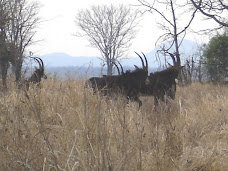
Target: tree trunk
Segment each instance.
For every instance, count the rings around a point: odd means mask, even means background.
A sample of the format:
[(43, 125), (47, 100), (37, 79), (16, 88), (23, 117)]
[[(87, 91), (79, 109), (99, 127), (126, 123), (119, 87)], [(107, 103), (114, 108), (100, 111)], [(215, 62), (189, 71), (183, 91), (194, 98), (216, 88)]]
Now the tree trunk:
[(173, 4), (173, 3), (174, 2), (170, 1), (172, 12), (173, 17), (173, 21), (174, 25), (173, 24), (174, 34), (174, 40), (175, 48), (176, 54), (175, 52), (176, 60), (174, 64), (174, 66), (179, 66), (181, 65), (180, 58), (179, 49), (178, 38), (177, 29), (176, 20), (177, 22), (174, 9)]
[(22, 66), (21, 65), (17, 65), (19, 66), (16, 66), (15, 73), (15, 79), (16, 83), (19, 83), (21, 79), (21, 70)]
[(13, 66), (13, 70), (15, 77), (15, 82), (18, 83), (19, 83), (21, 79), (22, 67), (23, 60), (24, 60), (22, 55), (18, 53), (13, 53), (15, 54), (11, 54), (14, 56), (10, 58), (13, 60), (10, 61)]
[(112, 75), (112, 68), (113, 66), (110, 59), (108, 57), (107, 62), (107, 74), (108, 76)]
[(7, 73), (9, 65), (9, 64), (6, 60), (2, 60), (0, 61), (1, 63), (1, 67), (0, 65), (1, 69), (2, 83), (3, 89), (2, 89), (4, 92), (7, 91)]

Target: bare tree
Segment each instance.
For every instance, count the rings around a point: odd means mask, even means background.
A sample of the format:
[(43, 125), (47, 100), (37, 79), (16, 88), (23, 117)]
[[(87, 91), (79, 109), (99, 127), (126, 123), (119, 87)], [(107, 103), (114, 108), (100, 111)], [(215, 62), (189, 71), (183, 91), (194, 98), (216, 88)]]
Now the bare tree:
[(203, 54), (206, 47), (205, 45), (200, 45), (195, 53), (188, 57), (185, 62), (184, 67), (181, 71), (180, 76), (179, 78), (182, 85), (185, 85), (193, 83), (191, 82), (194, 81), (198, 81), (201, 83), (202, 83), (207, 80), (207, 75), (208, 75), (206, 66), (206, 62), (205, 58)]
[(10, 61), (13, 66), (16, 82), (19, 82), (21, 78), (21, 74), (22, 64), (24, 60), (25, 52), (26, 48), (33, 43), (33, 39), (36, 32), (35, 27), (36, 29), (38, 22), (39, 24), (40, 19), (38, 16), (39, 8), (40, 10), (40, 5), (37, 1), (21, 0), (8, 0), (8, 7), (10, 20), (7, 26), (7, 31), (6, 35), (7, 37), (7, 41), (11, 43), (11, 45), (9, 48), (11, 56), (10, 57)]
[(227, 18), (228, 12), (228, 1), (224, 0), (190, 0), (191, 4), (196, 8), (194, 9), (198, 9), (202, 14), (208, 18), (213, 20), (218, 23), (221, 27), (228, 27), (228, 22)]
[(2, 78), (3, 89), (6, 90), (7, 86), (6, 85), (7, 71), (11, 62), (12, 63), (17, 83), (19, 80), (20, 82), (22, 64), (24, 59), (25, 53), (25, 49), (32, 43), (35, 32), (35, 27), (37, 26), (39, 19), (37, 15), (39, 10), (40, 5), (36, 1), (22, 0), (0, 0), (0, 66)]
[(103, 59), (106, 63), (108, 68), (107, 71), (107, 75), (112, 75), (113, 62), (118, 58), (122, 57), (131, 44), (131, 40), (135, 37), (137, 29), (136, 29), (138, 24), (138, 20), (140, 13), (136, 11), (134, 11), (130, 8), (123, 5), (116, 6), (112, 5), (107, 6), (106, 4), (101, 6), (93, 6), (89, 9), (80, 10), (77, 14), (75, 24), (86, 34), (80, 36), (87, 36), (92, 46), (98, 48), (101, 53)]
[(9, 66), (8, 55), (9, 54), (5, 45), (1, 43), (0, 44), (0, 69), (2, 81), (3, 91), (6, 91), (7, 87), (6, 80), (7, 82), (7, 74)]
[(9, 52), (7, 47), (6, 34), (6, 27), (9, 21), (8, 11), (7, 7), (7, 3), (6, 0), (0, 0), (0, 69), (2, 80), (2, 84), (4, 92), (7, 88), (6, 82), (8, 67), (9, 69)]
[[(165, 55), (169, 55), (172, 59), (174, 66), (180, 66), (181, 64), (179, 49), (181, 43), (186, 34), (186, 32), (193, 20), (195, 16), (197, 9), (194, 10), (191, 14), (192, 15), (186, 15), (186, 13), (188, 9), (185, 8), (186, 4), (187, 3), (183, 1), (171, 0), (154, 0), (149, 2), (146, 0), (138, 0), (141, 6), (145, 7), (145, 12), (150, 12), (153, 14), (158, 15), (160, 19), (158, 23), (159, 27), (166, 32), (157, 39), (162, 43), (166, 41), (171, 40), (170, 46), (166, 47), (162, 47), (161, 53), (162, 51)], [(169, 52), (173, 46), (175, 50), (175, 52), (173, 53)]]

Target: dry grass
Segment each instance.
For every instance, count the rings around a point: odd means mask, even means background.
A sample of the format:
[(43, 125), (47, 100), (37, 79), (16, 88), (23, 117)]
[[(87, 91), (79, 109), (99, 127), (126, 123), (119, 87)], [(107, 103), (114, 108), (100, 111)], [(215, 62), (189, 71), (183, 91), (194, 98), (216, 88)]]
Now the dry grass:
[(13, 84), (8, 93), (0, 96), (0, 170), (83, 170), (161, 170), (167, 171), (178, 170), (182, 171), (189, 170), (228, 170), (228, 87), (216, 86), (207, 84), (203, 85), (195, 83), (187, 87), (178, 87), (176, 100), (171, 102), (166, 106), (162, 103), (158, 108), (156, 113), (154, 109), (152, 97), (142, 97), (143, 103), (142, 109), (138, 110), (137, 103), (133, 102), (128, 103), (120, 96), (108, 99), (95, 95), (89, 90), (84, 88), (84, 81), (66, 81), (62, 82), (54, 80), (48, 80), (43, 83), (43, 89), (31, 88), (26, 95), (22, 90), (21, 92), (15, 91)]

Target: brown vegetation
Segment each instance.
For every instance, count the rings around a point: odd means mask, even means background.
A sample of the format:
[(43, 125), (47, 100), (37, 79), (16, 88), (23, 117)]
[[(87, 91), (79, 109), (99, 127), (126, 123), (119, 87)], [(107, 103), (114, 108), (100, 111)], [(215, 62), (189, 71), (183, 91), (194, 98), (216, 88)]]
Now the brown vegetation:
[(153, 97), (143, 97), (143, 103), (142, 108), (138, 111), (138, 103), (134, 102), (127, 103), (125, 99), (119, 96), (107, 99), (97, 94), (93, 95), (92, 91), (84, 88), (84, 81), (66, 81), (62, 82), (54, 80), (45, 80), (42, 84), (41, 90), (31, 86), (30, 91), (20, 92), (16, 91), (14, 84), (9, 88), (10, 92), (0, 96), (0, 170), (121, 170), (228, 170), (228, 88), (224, 86), (216, 86), (207, 84), (203, 85), (195, 83), (187, 87), (177, 87), (176, 99), (167, 105), (160, 104), (156, 113), (153, 109)]

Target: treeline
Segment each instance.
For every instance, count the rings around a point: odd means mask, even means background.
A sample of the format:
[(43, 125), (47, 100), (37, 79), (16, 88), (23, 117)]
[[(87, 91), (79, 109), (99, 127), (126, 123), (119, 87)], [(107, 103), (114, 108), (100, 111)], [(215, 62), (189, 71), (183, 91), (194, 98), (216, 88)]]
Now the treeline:
[(226, 28), (225, 30), (220, 33), (218, 33), (210, 39), (209, 43), (207, 44), (202, 45), (199, 49), (197, 53), (191, 56), (186, 60), (184, 69), (182, 70), (180, 79), (185, 83), (188, 84), (196, 80), (200, 82), (208, 82), (219, 83), (223, 83), (227, 84), (228, 82), (228, 32)]

